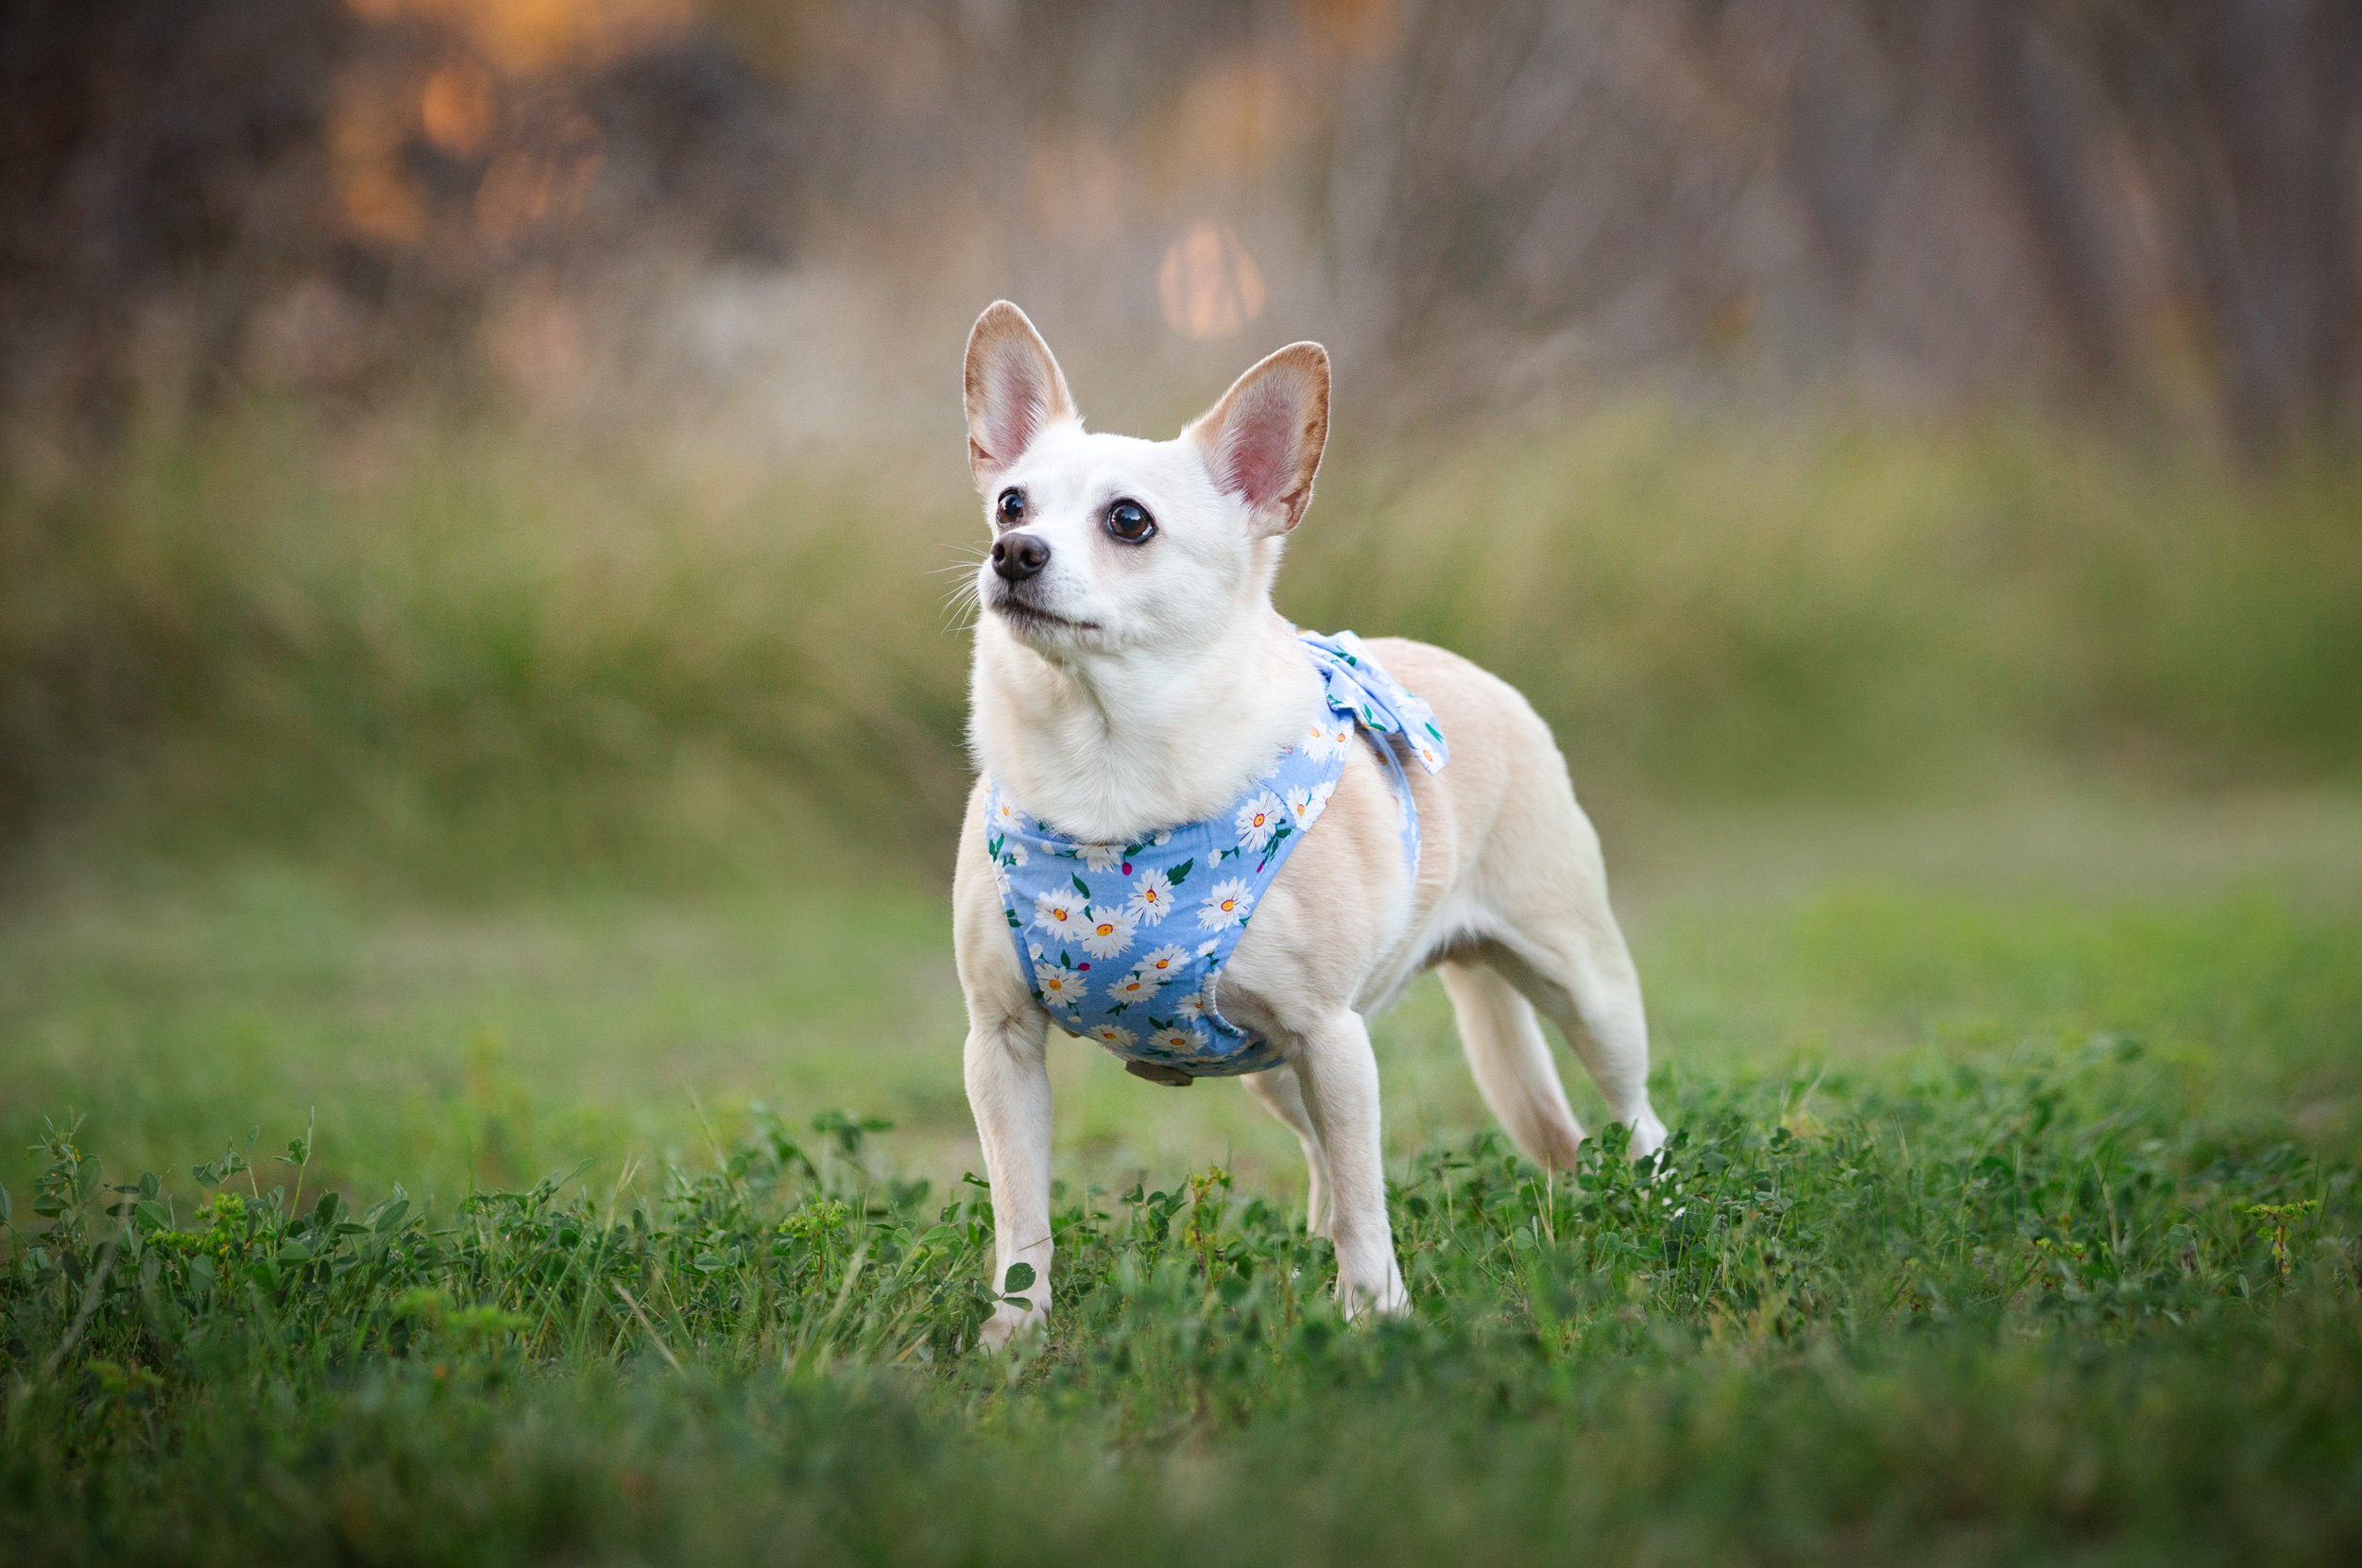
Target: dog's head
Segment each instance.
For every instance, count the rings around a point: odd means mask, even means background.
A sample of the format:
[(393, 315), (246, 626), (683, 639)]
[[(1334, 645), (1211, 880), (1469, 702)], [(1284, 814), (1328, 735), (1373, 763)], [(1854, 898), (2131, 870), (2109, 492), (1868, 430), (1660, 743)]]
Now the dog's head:
[(973, 326), (966, 352), (965, 395), (970, 463), (994, 537), (977, 581), (984, 612), (1020, 641), (1051, 656), (1202, 645), (1228, 626), (1239, 610), (1267, 596), (1281, 540), (1300, 520), (1310, 500), (1327, 427), (1329, 364), (1325, 349), (1309, 341), (1283, 348), (1248, 370), (1211, 409), (1171, 442), (1085, 432), (1056, 361), (1023, 313), (1004, 300), (989, 307)]

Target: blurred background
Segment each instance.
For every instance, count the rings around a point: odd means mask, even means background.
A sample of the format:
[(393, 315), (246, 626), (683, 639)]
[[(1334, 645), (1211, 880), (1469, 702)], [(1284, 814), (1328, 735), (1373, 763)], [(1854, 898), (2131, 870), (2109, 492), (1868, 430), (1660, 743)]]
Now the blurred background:
[[(2276, 899), (2350, 898), (2362, 874), (2362, 11), (2338, 0), (1172, 0), (1157, 6), (929, 0), (87, 0), (9, 7), (0, 35), (0, 1097), (10, 1134), (38, 1109), (97, 1104), (134, 1149), (341, 1102), (358, 1168), (515, 1173), (590, 1141), (690, 1137), (689, 1096), (855, 1100), (939, 1137), (908, 1156), (955, 1171), (966, 1136), (941, 895), (969, 769), (961, 744), (967, 641), (949, 595), (986, 535), (963, 463), (959, 349), (980, 307), (1011, 297), (1044, 329), (1096, 428), (1168, 435), (1272, 347), (1319, 337), (1339, 367), (1330, 456), (1279, 591), (1299, 622), (1435, 639), (1515, 681), (1551, 723), (1598, 819), (1657, 996), (1756, 997), (1782, 963), (1720, 940), (1838, 887), (1972, 883), (2145, 899), (2257, 882)], [(1270, 1137), (1200, 1105), (1159, 1133), (1111, 1065), (1075, 1062), (1085, 1148), (1142, 1159)], [(1767, 1051), (1844, 1032), (1807, 1009), (1757, 1027), (1708, 1013)], [(1421, 994), (1399, 1037), (1449, 1065), (1440, 1004)], [(1463, 1080), (1441, 1068), (1420, 1115), (1477, 1116)]]

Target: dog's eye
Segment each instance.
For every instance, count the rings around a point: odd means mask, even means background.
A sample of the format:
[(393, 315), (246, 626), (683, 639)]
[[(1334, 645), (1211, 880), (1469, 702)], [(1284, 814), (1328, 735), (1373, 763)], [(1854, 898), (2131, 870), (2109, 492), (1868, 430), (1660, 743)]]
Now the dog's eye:
[(1143, 543), (1156, 532), (1154, 520), (1140, 504), (1128, 500), (1116, 502), (1109, 509), (1106, 520), (1107, 531), (1116, 538), (1128, 543)]
[(1026, 507), (1025, 499), (1021, 489), (1011, 488), (1001, 492), (998, 503), (997, 513), (999, 520), (1003, 526), (1013, 526), (1023, 520)]

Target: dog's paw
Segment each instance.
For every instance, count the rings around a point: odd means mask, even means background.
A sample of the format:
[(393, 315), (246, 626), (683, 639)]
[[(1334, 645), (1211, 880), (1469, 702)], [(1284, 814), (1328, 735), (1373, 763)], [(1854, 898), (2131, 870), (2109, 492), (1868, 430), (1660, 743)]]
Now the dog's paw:
[(1024, 1309), (1002, 1303), (982, 1326), (979, 1335), (979, 1348), (987, 1355), (998, 1355), (1015, 1346), (1039, 1341), (1046, 1335), (1047, 1313), (1039, 1308)]
[(1643, 1109), (1630, 1123), (1631, 1134), (1628, 1156), (1635, 1162), (1652, 1159), (1664, 1147), (1669, 1134), (1667, 1128), (1652, 1110)]
[(1335, 1298), (1343, 1316), (1349, 1321), (1361, 1320), (1366, 1315), (1380, 1319), (1405, 1317), (1411, 1312), (1411, 1303), (1398, 1269), (1389, 1269), (1384, 1277), (1362, 1282), (1349, 1281), (1341, 1274), (1336, 1286)]

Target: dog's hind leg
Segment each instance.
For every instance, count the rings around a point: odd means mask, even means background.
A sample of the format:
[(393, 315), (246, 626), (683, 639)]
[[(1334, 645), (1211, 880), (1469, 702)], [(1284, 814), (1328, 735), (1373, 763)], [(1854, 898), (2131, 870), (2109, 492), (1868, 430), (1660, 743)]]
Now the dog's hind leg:
[(1329, 1177), (1326, 1158), (1304, 1099), (1302, 1083), (1293, 1066), (1284, 1065), (1269, 1071), (1245, 1075), (1241, 1081), (1267, 1110), (1296, 1135), (1306, 1160), (1308, 1170), (1307, 1231), (1313, 1236), (1328, 1236)]
[(1518, 924), (1491, 945), (1489, 954), (1509, 980), (1561, 1030), (1606, 1099), (1611, 1116), (1632, 1129), (1631, 1150), (1635, 1158), (1655, 1153), (1668, 1134), (1652, 1109), (1648, 1097), (1649, 1040), (1641, 988), (1623, 939), (1603, 901), (1589, 919), (1575, 912)]
[(1465, 1054), (1480, 1091), (1515, 1147), (1530, 1159), (1547, 1168), (1572, 1169), (1582, 1135), (1532, 1002), (1496, 969), (1484, 963), (1446, 961), (1436, 967), (1452, 1004)]

